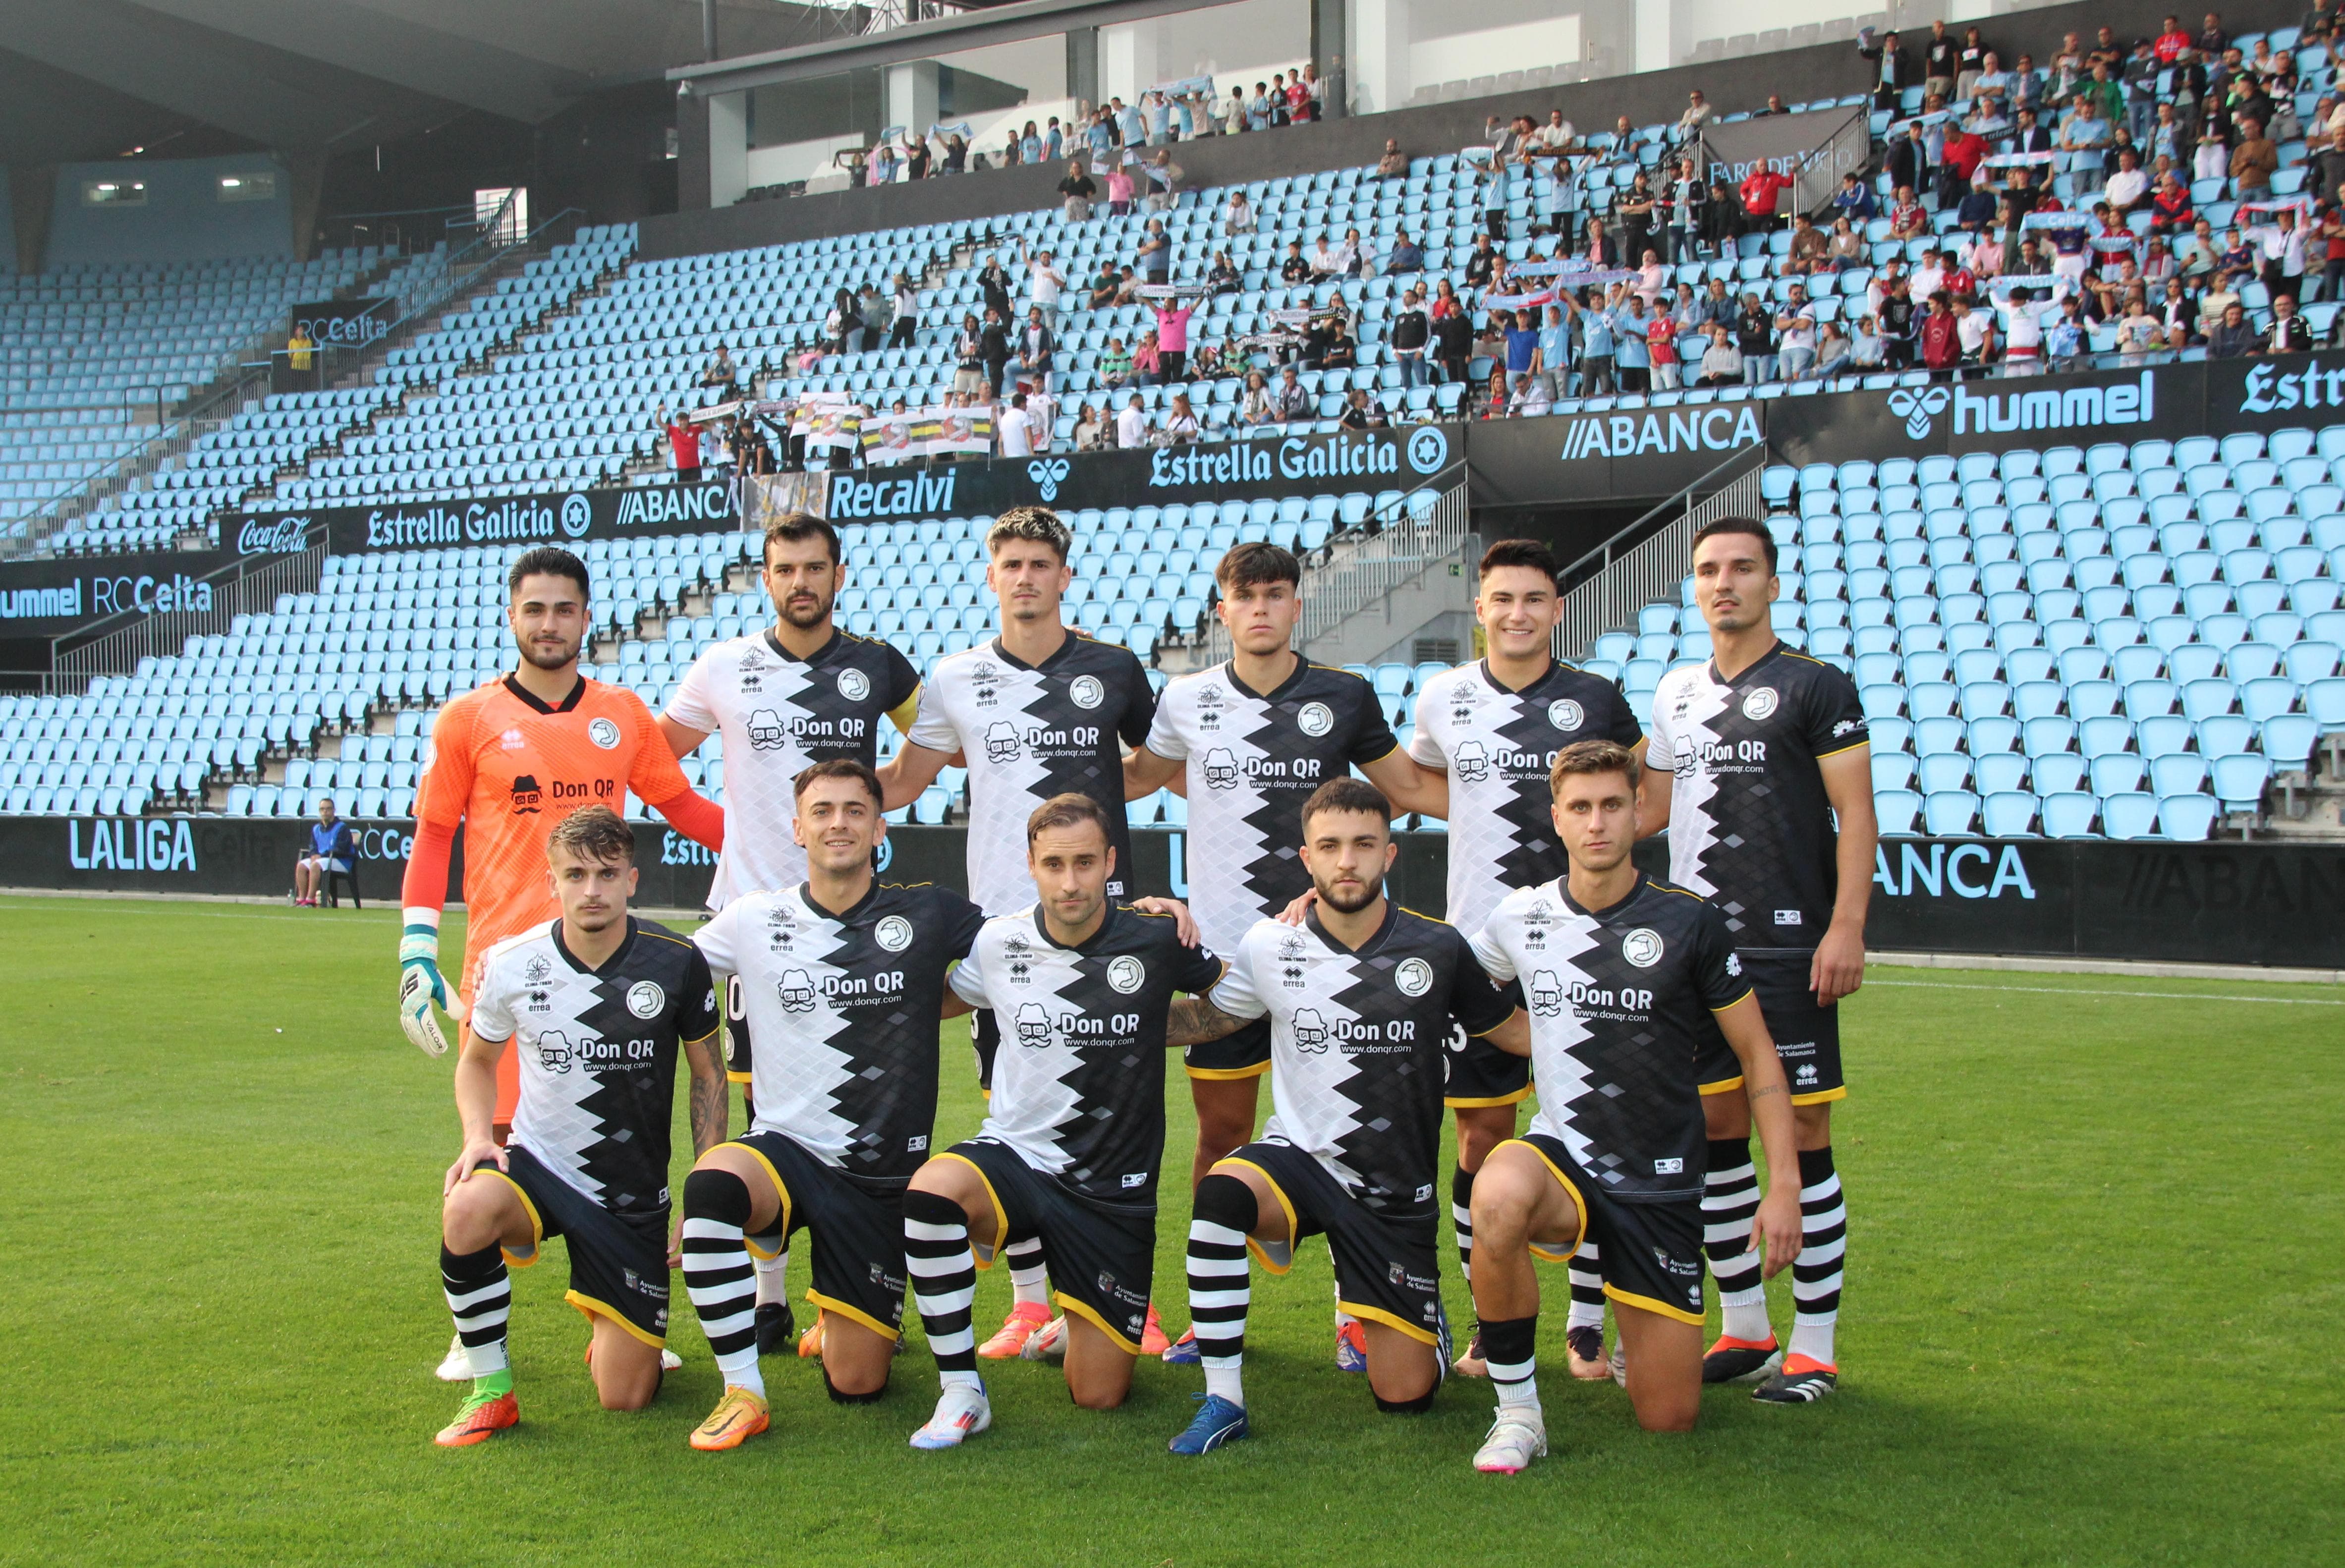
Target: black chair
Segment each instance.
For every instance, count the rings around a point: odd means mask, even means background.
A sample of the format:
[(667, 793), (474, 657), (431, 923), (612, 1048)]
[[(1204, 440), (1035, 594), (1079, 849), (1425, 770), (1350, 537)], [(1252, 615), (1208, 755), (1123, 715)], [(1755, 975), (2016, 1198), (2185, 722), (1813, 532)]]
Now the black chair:
[(334, 890), (334, 884), (338, 880), (346, 884), (354, 909), (363, 909), (356, 878), (357, 861), (353, 860), (349, 871), (327, 871), (320, 884), (320, 895), (325, 907), (340, 907)]

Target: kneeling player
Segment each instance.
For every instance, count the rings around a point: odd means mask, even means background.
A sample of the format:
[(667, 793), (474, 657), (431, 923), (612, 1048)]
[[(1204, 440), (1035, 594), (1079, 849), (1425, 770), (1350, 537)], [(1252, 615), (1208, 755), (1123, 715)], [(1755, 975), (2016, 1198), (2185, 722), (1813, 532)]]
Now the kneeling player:
[(1061, 794), (1038, 806), (1028, 820), (1029, 867), (1041, 898), (1031, 908), (985, 921), (969, 957), (951, 973), (952, 989), (974, 1007), (996, 1009), (1003, 1028), (987, 1115), (978, 1135), (922, 1166), (905, 1197), (905, 1254), (919, 1313), (944, 1385), (934, 1416), (909, 1441), (923, 1450), (954, 1447), (991, 1421), (970, 1325), (975, 1266), (986, 1267), (1011, 1237), (1037, 1236), (1068, 1327), (1064, 1375), (1076, 1405), (1112, 1409), (1127, 1397), (1148, 1314), (1155, 1241), (1155, 1197), (1164, 1135), (1162, 1053), (1173, 993), (1204, 993), (1221, 978), (1223, 963), (1203, 950), (1184, 945), (1179, 920), (1108, 902), (1106, 887), (1116, 868), (1107, 810), (1086, 795)]
[[(692, 1071), (691, 1123), (697, 1150), (724, 1137), (726, 1083), (714, 1046), (719, 1021), (708, 968), (692, 942), (626, 912), (636, 881), (634, 833), (608, 807), (588, 806), (558, 823), (546, 845), (552, 887), (563, 916), (499, 942), (485, 958), (454, 1083), (464, 1145), (444, 1184), (442, 1271), (446, 1295), (474, 1382), (455, 1420), (436, 1437), (442, 1446), (470, 1446), (518, 1421), (505, 1337), (511, 1298), (507, 1267), (534, 1264), (546, 1237), (566, 1238), (572, 1279), (566, 1298), (594, 1326), (587, 1359), (604, 1408), (631, 1410), (648, 1405), (660, 1386), (668, 1305), (668, 1176), (675, 1061), (680, 1044)], [(519, 1093), (509, 1142), (502, 1149), (492, 1136), (499, 1058), (511, 1042), (519, 1058)]]
[(1318, 896), (1300, 929), (1265, 919), (1251, 927), (1212, 996), (1175, 1005), (1175, 1041), (1214, 1037), (1253, 1018), (1270, 1017), (1273, 1115), (1263, 1137), (1216, 1163), (1197, 1186), (1188, 1250), (1191, 1313), (1208, 1389), (1202, 1410), (1170, 1446), (1174, 1453), (1201, 1454), (1249, 1433), (1241, 1370), (1249, 1296), (1247, 1247), (1273, 1273), (1285, 1273), (1302, 1239), (1325, 1233), (1335, 1262), (1340, 1308), (1363, 1327), (1368, 1381), (1380, 1410), (1407, 1413), (1428, 1408), (1447, 1364), (1448, 1335), (1439, 1299), (1436, 1183), (1446, 1053), (1453, 1021), (1473, 1037), (1497, 1032), (1520, 1054), (1529, 1038), (1511, 999), (1487, 980), (1463, 938), (1449, 925), (1401, 909), (1386, 899), (1383, 882), (1396, 856), (1387, 798), (1365, 781), (1342, 777), (1321, 786), (1301, 809), (1302, 859)]
[(726, 1385), (719, 1404), (689, 1440), (696, 1450), (728, 1451), (769, 1426), (758, 1352), (750, 1250), (762, 1258), (778, 1255), (799, 1227), (811, 1233), (821, 1363), (831, 1398), (865, 1403), (883, 1392), (898, 1339), (905, 1288), (903, 1196), (906, 1182), (927, 1157), (937, 1101), (939, 1017), (968, 1011), (946, 988), (947, 968), (967, 953), (984, 919), (975, 905), (946, 888), (876, 884), (872, 857), (887, 830), (879, 780), (864, 762), (834, 758), (797, 775), (792, 831), (808, 861), (806, 881), (736, 899), (694, 935), (714, 970), (737, 977), (754, 1039), (751, 1130), (705, 1152), (685, 1184), (682, 1257), (685, 1284)]
[(1562, 749), (1552, 767), (1553, 821), (1569, 863), (1565, 878), (1508, 894), (1471, 944), (1492, 978), (1522, 984), (1530, 1014), (1530, 1052), (1541, 1105), (1528, 1136), (1500, 1145), (1477, 1178), (1471, 1203), (1477, 1248), (1472, 1281), (1482, 1340), (1500, 1405), (1475, 1467), (1511, 1474), (1547, 1450), (1533, 1355), (1539, 1293), (1530, 1257), (1565, 1262), (1589, 1239), (1599, 1244), (1604, 1291), (1617, 1311), (1629, 1392), (1640, 1425), (1654, 1431), (1690, 1431), (1699, 1415), (1703, 1329), (1701, 1186), (1705, 1135), (1699, 1086), (1700, 1053), (1718, 1033), (1741, 1064), (1771, 1176), (1752, 1228), (1769, 1276), (1790, 1264), (1800, 1249), (1800, 1181), (1785, 1077), (1722, 917), (1701, 898), (1645, 877), (1629, 860), (1637, 828), (1638, 760), (1615, 742), (1586, 740)]

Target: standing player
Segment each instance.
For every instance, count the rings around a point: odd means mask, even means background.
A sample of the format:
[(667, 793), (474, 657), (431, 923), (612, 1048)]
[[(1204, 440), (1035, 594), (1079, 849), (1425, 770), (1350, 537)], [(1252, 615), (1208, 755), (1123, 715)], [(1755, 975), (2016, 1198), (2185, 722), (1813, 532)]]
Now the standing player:
[(1263, 919), (1246, 932), (1212, 996), (1175, 1004), (1176, 1036), (1265, 1016), (1273, 1023), (1273, 1116), (1262, 1137), (1217, 1164), (1197, 1186), (1187, 1254), (1192, 1312), (1206, 1380), (1206, 1399), (1192, 1424), (1171, 1442), (1172, 1452), (1198, 1455), (1249, 1434), (1241, 1369), (1249, 1294), (1247, 1247), (1273, 1272), (1284, 1273), (1304, 1237), (1324, 1231), (1333, 1251), (1340, 1304), (1364, 1329), (1365, 1371), (1379, 1410), (1407, 1413), (1428, 1409), (1447, 1366), (1447, 1328), (1439, 1299), (1436, 1184), (1444, 1057), (1453, 1027), (1475, 1037), (1510, 1029), (1515, 1049), (1528, 1050), (1528, 1033), (1510, 996), (1492, 985), (1455, 928), (1390, 903), (1383, 884), (1398, 850), (1390, 834), (1391, 802), (1371, 784), (1341, 776), (1320, 786), (1299, 811), (1303, 857), (1318, 896), (1302, 929)]
[[(1559, 748), (1587, 738), (1611, 739), (1642, 758), (1645, 739), (1627, 702), (1614, 685), (1552, 657), (1552, 643), (1562, 609), (1557, 563), (1546, 546), (1525, 539), (1491, 545), (1480, 561), (1476, 610), (1487, 656), (1429, 679), (1419, 695), (1412, 751), (1417, 763), (1448, 775), (1447, 920), (1461, 932), (1477, 932), (1508, 891), (1553, 880), (1567, 869), (1552, 824), (1548, 773)], [(1453, 1037), (1446, 1098), (1457, 1121), (1457, 1166), (1452, 1176), (1452, 1211), (1462, 1268), (1472, 1278), (1471, 1195), (1476, 1174), (1490, 1149), (1516, 1134), (1517, 1106), (1531, 1092), (1528, 1063), (1487, 1043)], [(1602, 1377), (1603, 1302), (1589, 1258), (1576, 1273), (1568, 1340), (1574, 1376)], [(1473, 1376), (1483, 1371), (1477, 1336), (1457, 1368)]]
[[(417, 831), (403, 884), (399, 1016), (407, 1037), (431, 1056), (445, 1054), (450, 1044), (431, 1013), (434, 1003), (462, 1023), (476, 986), (480, 961), (498, 942), (554, 918), (560, 909), (541, 871), (553, 826), (581, 805), (600, 804), (616, 810), (630, 789), (698, 843), (722, 849), (722, 810), (690, 789), (639, 697), (580, 675), (579, 656), (589, 631), (587, 569), (576, 556), (555, 547), (537, 547), (522, 554), (510, 569), (508, 621), (521, 652), (515, 672), (450, 700), (435, 723), (416, 799)], [(458, 826), (465, 832), (464, 901), (467, 911), (465, 955), (454, 1007), (438, 964), (438, 932)], [(518, 1059), (507, 1055), (499, 1064), (492, 1130), (501, 1140), (511, 1126), (519, 1090)], [(470, 1377), (456, 1345), (439, 1369), (443, 1381)]]
[[(1291, 647), (1301, 614), (1299, 562), (1276, 545), (1256, 542), (1233, 547), (1216, 567), (1220, 616), (1233, 637), (1233, 657), (1222, 666), (1173, 680), (1163, 692), (1145, 746), (1132, 754), (1125, 768), (1125, 796), (1141, 799), (1181, 777), (1189, 806), (1187, 865), (1192, 905), (1207, 947), (1229, 954), (1255, 921), (1282, 911), (1313, 882), (1293, 840), (1301, 806), (1321, 784), (1360, 768), (1400, 810), (1442, 815), (1447, 808), (1444, 777), (1423, 773), (1394, 738), (1372, 687), (1355, 674), (1306, 662)], [(1192, 1046), (1184, 1055), (1199, 1123), (1191, 1184), (1254, 1135), (1260, 1076), (1271, 1067), (1270, 1023), (1257, 1015), (1225, 1038)], [(1363, 1353), (1356, 1326), (1345, 1324), (1338, 1355), (1355, 1371)], [(1194, 1335), (1186, 1333), (1166, 1354), (1178, 1361), (1195, 1359)]]
[[(918, 674), (892, 644), (844, 635), (834, 625), (833, 606), (848, 577), (837, 534), (827, 523), (803, 513), (789, 513), (768, 524), (763, 542), (763, 578), (777, 615), (772, 626), (710, 647), (693, 663), (658, 725), (678, 759), (693, 753), (713, 731), (722, 735), (729, 828), (706, 903), (717, 911), (746, 892), (779, 890), (806, 880), (808, 857), (793, 834), (794, 782), (810, 764), (842, 758), (872, 767), (882, 721), (908, 729), (917, 705)], [(790, 1342), (795, 1326), (786, 1295), (787, 1250), (756, 1261), (758, 1350), (772, 1354)], [(726, 988), (728, 1070), (752, 1097), (752, 1038), (737, 980)], [(753, 1097), (745, 1119), (755, 1120)]]
[[(1000, 636), (934, 665), (906, 746), (880, 773), (890, 809), (913, 801), (957, 752), (969, 769), (970, 818), (966, 842), (969, 894), (990, 916), (1003, 916), (1033, 905), (1038, 892), (1028, 865), (1026, 822), (1037, 806), (1062, 793), (1081, 794), (1102, 808), (1113, 863), (1105, 896), (1120, 902), (1131, 897), (1132, 852), (1123, 800), (1123, 750), (1147, 738), (1155, 701), (1143, 667), (1128, 650), (1095, 641), (1063, 625), (1060, 599), (1071, 581), (1071, 535), (1054, 512), (1023, 505), (1006, 511), (988, 532), (988, 584), (1000, 601)], [(1055, 1347), (1061, 1330), (1048, 1310), (1038, 1249), (1022, 1236), (1010, 1248), (1013, 1309), (980, 1353), (990, 1359), (1019, 1356), (1040, 1331), (1051, 1330), (1034, 1348)], [(981, 1085), (990, 1088), (1002, 1028), (991, 1011), (981, 1009), (971, 1022)], [(1153, 1354), (1166, 1347), (1152, 1315), (1144, 1335)]]
[(1004, 1013), (1009, 1028), (986, 1117), (978, 1135), (921, 1166), (905, 1199), (905, 1254), (918, 1308), (944, 1385), (934, 1415), (909, 1441), (918, 1449), (950, 1448), (988, 1427), (991, 1418), (971, 1332), (972, 1244), (985, 1267), (1010, 1235), (1037, 1236), (1066, 1319), (1064, 1375), (1076, 1405), (1111, 1410), (1127, 1397), (1151, 1307), (1157, 1186), (1165, 1130), (1161, 1053), (1168, 1043), (1168, 1012), (1175, 991), (1203, 994), (1221, 978), (1223, 965), (1208, 952), (1184, 944), (1174, 920), (1121, 906), (1107, 892), (1117, 869), (1111, 829), (1122, 814), (1084, 795), (1064, 794), (1044, 802), (1029, 819), (1030, 873), (1042, 895), (1031, 908), (987, 921), (950, 983), (964, 1001)]
[(946, 988), (947, 968), (968, 952), (984, 918), (974, 904), (948, 889), (877, 884), (871, 863), (887, 832), (880, 785), (867, 763), (839, 757), (809, 766), (797, 778), (791, 830), (810, 866), (805, 881), (735, 899), (693, 938), (716, 972), (735, 976), (760, 1044), (754, 1076), (756, 1120), (742, 1139), (706, 1151), (685, 1182), (682, 1255), (686, 1287), (726, 1381), (721, 1402), (690, 1439), (696, 1450), (731, 1450), (769, 1423), (744, 1239), (756, 1258), (779, 1252), (798, 1227), (811, 1231), (819, 1352), (829, 1397), (845, 1404), (878, 1399), (898, 1340), (905, 1288), (903, 1191), (929, 1153), (938, 1092), (938, 1018), (967, 1010)]
[[(1834, 667), (1784, 647), (1772, 630), (1771, 606), (1780, 592), (1776, 545), (1762, 524), (1730, 517), (1700, 529), (1692, 546), (1695, 600), (1712, 633), (1713, 659), (1668, 673), (1655, 689), (1652, 730), (1675, 773), (1669, 814), (1672, 878), (1718, 905), (1756, 990), (1792, 1089), (1802, 1199), (1804, 1247), (1792, 1277), (1796, 1317), (1788, 1352), (1755, 1392), (1763, 1402), (1809, 1403), (1836, 1387), (1835, 1334), (1844, 1254), (1845, 1211), (1831, 1148), (1830, 1104), (1845, 1096), (1836, 1003), (1863, 983), (1864, 925), (1877, 844), (1866, 722), (1853, 682)], [(1704, 1202), (1710, 1260), (1721, 1294), (1722, 1332), (1704, 1359), (1705, 1381), (1727, 1381), (1759, 1374), (1778, 1358), (1756, 1254), (1742, 1245), (1758, 1189), (1749, 1150), (1751, 1107), (1736, 1064), (1713, 1049), (1702, 1074), (1710, 1140)]]
[[(588, 1362), (604, 1409), (640, 1410), (658, 1392), (668, 1314), (668, 1172), (676, 1057), (681, 1048), (693, 1075), (689, 1118), (696, 1153), (725, 1137), (726, 1089), (716, 1051), (718, 1016), (708, 968), (690, 942), (627, 913), (637, 879), (633, 830), (606, 806), (587, 806), (562, 820), (546, 844), (549, 891), (561, 915), (496, 944), (479, 965), (477, 994), (454, 1080), (463, 1145), (443, 1185), (442, 1282), (472, 1389), (438, 1443), (469, 1447), (519, 1421), (507, 1349), (509, 1267), (534, 1264), (546, 1237), (565, 1237), (570, 1263), (569, 1300), (593, 1325)], [(502, 1058), (516, 1058), (521, 1087), (508, 1140), (492, 1135)]]
[(1552, 819), (1569, 860), (1565, 878), (1508, 894), (1471, 944), (1490, 976), (1523, 986), (1541, 1105), (1528, 1137), (1501, 1144), (1484, 1166), (1472, 1200), (1479, 1248), (1472, 1287), (1498, 1412), (1474, 1464), (1478, 1471), (1513, 1473), (1547, 1451), (1534, 1356), (1539, 1293), (1531, 1257), (1566, 1261), (1591, 1237), (1598, 1240), (1603, 1289), (1617, 1312), (1629, 1392), (1639, 1424), (1650, 1431), (1690, 1431), (1698, 1418), (1702, 1380), (1702, 1118), (1698, 1062), (1721, 1047), (1742, 1064), (1772, 1175), (1751, 1232), (1773, 1272), (1800, 1251), (1791, 1115), (1782, 1068), (1720, 911), (1700, 898), (1642, 875), (1629, 858), (1638, 832), (1638, 762), (1626, 748), (1604, 740), (1566, 747), (1553, 767)]

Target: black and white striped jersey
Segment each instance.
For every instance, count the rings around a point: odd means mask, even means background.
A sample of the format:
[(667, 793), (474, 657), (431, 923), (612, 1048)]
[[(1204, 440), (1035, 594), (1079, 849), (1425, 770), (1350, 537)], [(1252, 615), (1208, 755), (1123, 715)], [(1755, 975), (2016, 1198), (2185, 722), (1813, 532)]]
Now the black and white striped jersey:
[(1590, 912), (1573, 901), (1562, 880), (1509, 893), (1471, 944), (1493, 980), (1519, 983), (1529, 1014), (1539, 1107), (1531, 1129), (1561, 1141), (1583, 1167), (1622, 1201), (1673, 1200), (1700, 1195), (1707, 1161), (1697, 1064), (1703, 1045), (1719, 1038), (1714, 1014), (1751, 993), (1721, 915), (1700, 897), (1640, 875), (1632, 892), (1612, 907)]
[(1674, 769), (1670, 838), (1671, 880), (1714, 901), (1741, 947), (1809, 950), (1820, 943), (1832, 919), (1837, 889), (1836, 830), (1818, 761), (1870, 743), (1866, 721), (1853, 681), (1836, 668), (1779, 645), (1730, 682), (1720, 680), (1714, 662), (1682, 667), (1663, 676), (1652, 697), (1653, 762)]
[(1141, 745), (1148, 732), (1155, 701), (1143, 667), (1132, 653), (1070, 630), (1061, 647), (1040, 666), (1027, 666), (1003, 651), (999, 639), (941, 659), (932, 667), (909, 739), (935, 751), (963, 754), (969, 771), (970, 820), (967, 850), (969, 895), (990, 914), (1005, 914), (1033, 903), (1038, 894), (1028, 869), (1026, 822), (1035, 808), (1056, 794), (1088, 795), (1108, 811), (1116, 861), (1108, 883), (1110, 899), (1132, 896), (1132, 858), (1123, 793), (1122, 748)]
[(712, 970), (738, 975), (754, 1051), (751, 1086), (756, 1130), (783, 1134), (825, 1162), (862, 1178), (905, 1182), (928, 1156), (938, 1094), (939, 1013), (949, 965), (968, 953), (984, 918), (975, 905), (949, 888), (876, 883), (853, 908), (835, 912), (821, 908), (803, 884), (741, 896), (698, 930), (694, 938)]
[(801, 660), (765, 630), (710, 646), (690, 667), (666, 709), (666, 716), (692, 728), (721, 734), (726, 815), (725, 841), (706, 903), (717, 910), (744, 892), (786, 887), (807, 875), (806, 851), (794, 841), (795, 778), (814, 763), (842, 758), (874, 765), (879, 724), (893, 718), (901, 728), (911, 723), (920, 681), (908, 659), (890, 644), (838, 634), (810, 658)]
[(1207, 993), (1224, 969), (1212, 952), (1182, 944), (1172, 919), (1111, 904), (1099, 932), (1079, 947), (1062, 947), (1050, 938), (1037, 907), (986, 921), (970, 952), (950, 976), (955, 991), (974, 1006), (994, 1010), (1001, 1030), (987, 1115), (979, 1135), (1013, 1148), (1034, 1169), (1054, 1175), (1081, 1196), (1128, 1204), (1153, 1203), (1164, 1140), (1163, 1066), (1168, 1010), (1175, 993)]
[(1171, 681), (1162, 695), (1145, 744), (1157, 757), (1185, 762), (1188, 810), (1185, 860), (1192, 908), (1207, 946), (1229, 953), (1256, 919), (1280, 911), (1312, 885), (1298, 852), (1301, 807), (1322, 782), (1390, 754), (1397, 744), (1369, 683), (1348, 672), (1300, 661), (1287, 680), (1268, 694), (1250, 690), (1227, 664)]
[(1426, 766), (1446, 769), (1449, 778), (1447, 918), (1463, 932), (1477, 930), (1508, 892), (1562, 875), (1568, 868), (1553, 830), (1549, 771), (1557, 751), (1579, 740), (1605, 738), (1633, 748), (1643, 735), (1627, 701), (1611, 683), (1560, 661), (1520, 691), (1509, 690), (1490, 675), (1487, 661), (1477, 661), (1430, 678), (1419, 694), (1412, 756)]
[(622, 1214), (662, 1214), (667, 1207), (674, 1097), (679, 1046), (712, 1038), (721, 1019), (708, 966), (692, 942), (656, 923), (629, 918), (626, 940), (599, 968), (588, 968), (564, 943), (557, 919), (497, 942), (483, 960), (468, 1024), (482, 1042), (503, 1042), (516, 1053), (520, 1091), (510, 1138), (597, 1204)]
[(1374, 1211), (1413, 1219), (1435, 1214), (1447, 1049), (1454, 1024), (1477, 1036), (1506, 1022), (1517, 1003), (1486, 975), (1464, 937), (1452, 926), (1388, 902), (1385, 922), (1356, 952), (1328, 934), (1315, 907), (1299, 928), (1264, 919), (1246, 932), (1211, 1000), (1233, 1017), (1271, 1017), (1273, 1114), (1263, 1135), (1311, 1154), (1350, 1194)]

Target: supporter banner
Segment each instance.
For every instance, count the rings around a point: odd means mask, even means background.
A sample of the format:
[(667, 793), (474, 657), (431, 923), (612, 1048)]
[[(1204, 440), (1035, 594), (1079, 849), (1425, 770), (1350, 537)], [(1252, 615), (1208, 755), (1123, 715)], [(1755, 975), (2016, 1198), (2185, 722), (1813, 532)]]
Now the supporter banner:
[(737, 525), (736, 502), (729, 478), (688, 484), (543, 493), (528, 495), (367, 506), (323, 507), (266, 521), (281, 535), (322, 526), (334, 554), (519, 543), (564, 543), (582, 539), (728, 530)]
[(993, 514), (1014, 505), (1038, 504), (1062, 509), (1244, 500), (1295, 494), (1414, 488), (1438, 475), (1463, 456), (1463, 432), (1452, 426), (1421, 425), (1382, 431), (1271, 437), (1196, 445), (939, 464), (912, 473), (841, 471), (831, 473), (824, 514), (833, 522)]
[(0, 636), (56, 636), (121, 615), (143, 616), (177, 611), (211, 609), (214, 586), (202, 579), (237, 561), (237, 553), (209, 551), (26, 560), (0, 563)]
[(310, 335), (318, 344), (364, 347), (387, 335), (396, 313), (392, 301), (381, 299), (326, 300), (295, 306), (291, 311), (293, 329), (307, 328)]
[(1766, 443), (1771, 412), (1765, 402), (1742, 402), (1484, 422), (1469, 426), (1467, 452), (1474, 504), (1508, 506), (1667, 495), (1700, 476), (1736, 451)]
[(1760, 164), (1784, 174), (1797, 174), (1806, 155), (1823, 145), (1851, 117), (1852, 109), (1832, 109), (1761, 117), (1727, 123), (1711, 122), (1701, 127), (1700, 139), (1714, 172), (1721, 164), (1730, 185), (1737, 186)]
[[(1867, 942), (1873, 949), (2335, 968), (2335, 932), (2345, 916), (2345, 847), (2259, 843), (2188, 845), (2093, 840), (1885, 840), (1876, 855)], [(180, 891), (275, 897), (290, 891), (294, 860), (307, 847), (307, 822), (282, 819), (0, 817), (0, 854), (10, 886), (87, 891)], [(698, 909), (713, 876), (714, 856), (663, 822), (636, 823), (641, 907)], [(891, 828), (880, 861), (886, 879), (965, 887), (965, 830), (958, 828)], [(360, 897), (387, 904), (397, 899), (414, 831), (411, 821), (354, 821)], [(1389, 892), (1409, 907), (1435, 914), (1445, 909), (1446, 835), (1404, 834)], [(1142, 893), (1189, 893), (1186, 833), (1145, 830), (1133, 833), (1136, 880)], [(1666, 844), (1658, 839), (1639, 848), (1639, 862), (1665, 868)], [(452, 874), (451, 901), (462, 897), (461, 846)]]
[(994, 416), (991, 409), (933, 405), (918, 409), (865, 414), (860, 421), (859, 437), (865, 466), (884, 466), (916, 462), (932, 456), (960, 453), (990, 454), (994, 441)]

